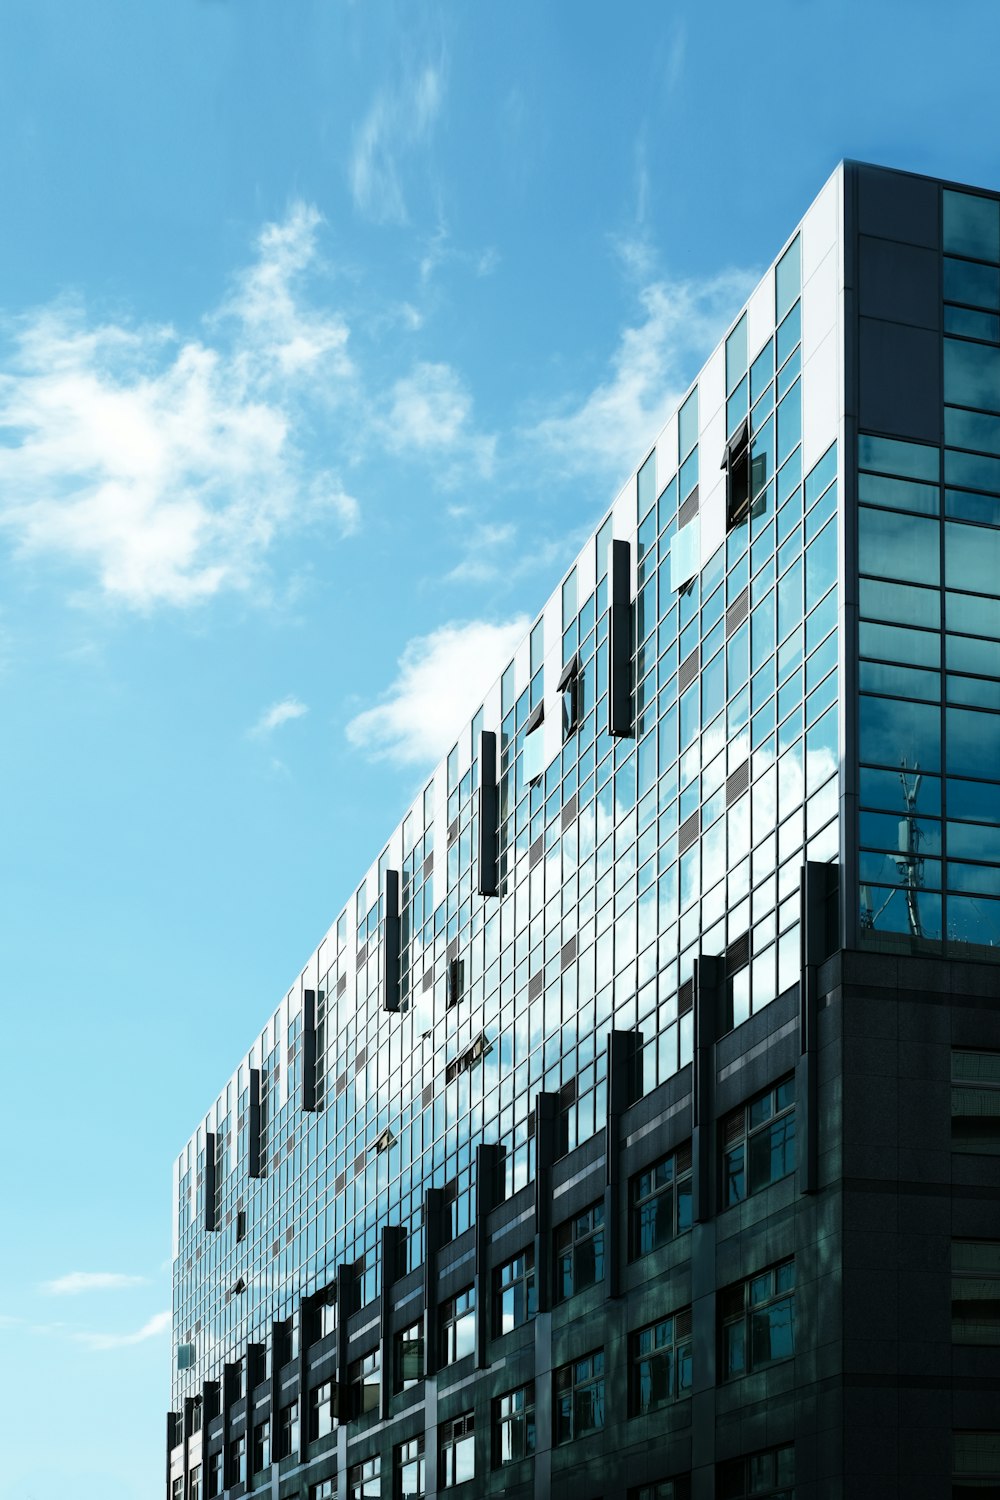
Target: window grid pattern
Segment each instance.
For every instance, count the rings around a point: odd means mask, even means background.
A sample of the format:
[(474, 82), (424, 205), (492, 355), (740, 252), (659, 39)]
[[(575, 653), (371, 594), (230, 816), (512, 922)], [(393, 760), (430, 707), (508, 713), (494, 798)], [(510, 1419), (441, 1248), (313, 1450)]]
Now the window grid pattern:
[[(698, 387), (681, 407), (675, 448), (661, 442), (634, 479), (633, 740), (607, 735), (608, 518), (595, 535), (587, 584), (572, 570), (502, 679), (498, 741), (500, 898), (477, 897), (478, 743), (482, 711), (402, 822), (400, 863), (401, 1011), (382, 1010), (385, 854), (320, 947), (315, 994), (318, 1110), (303, 1114), (297, 1096), (303, 1053), (301, 1010), (293, 1000), (281, 1005), (180, 1160), (174, 1302), (178, 1364), (174, 1397), (220, 1374), (223, 1351), (241, 1347), (293, 1310), (289, 1288), (309, 1293), (327, 1284), (336, 1264), (363, 1263), (359, 1301), (372, 1301), (380, 1287), (379, 1234), (387, 1223), (405, 1227), (409, 1268), (424, 1261), (423, 1192), (450, 1186), (453, 1234), (472, 1224), (474, 1152), (485, 1131), (502, 1145), (507, 1195), (533, 1179), (533, 1097), (576, 1083), (565, 1124), (570, 1149), (602, 1128), (606, 1112), (606, 1035), (612, 1029), (641, 1029), (645, 1088), (661, 1083), (692, 1059), (693, 1022), (685, 987), (698, 951), (721, 952), (745, 937), (749, 962), (734, 979), (733, 1025), (772, 1000), (798, 977), (798, 866), (838, 856), (836, 448), (805, 476), (801, 448), (800, 304), (795, 250), (775, 299), (775, 330), (760, 349), (735, 350), (729, 401), (750, 423), (755, 495), (746, 515), (680, 592), (669, 586), (671, 542), (696, 501), (700, 467), (719, 458), (700, 453)], [(194, 1211), (208, 1130), (217, 1134), (218, 1232), (206, 1237)], [(524, 753), (529, 721), (544, 706), (549, 762), (538, 777), (525, 776)], [(259, 1069), (263, 1177), (249, 1180), (251, 1063)], [(571, 662), (575, 721), (565, 738), (560, 725), (557, 680)], [(462, 963), (462, 996), (449, 1008), (448, 973), (454, 960)], [(441, 1068), (476, 1052), (471, 1066)]]

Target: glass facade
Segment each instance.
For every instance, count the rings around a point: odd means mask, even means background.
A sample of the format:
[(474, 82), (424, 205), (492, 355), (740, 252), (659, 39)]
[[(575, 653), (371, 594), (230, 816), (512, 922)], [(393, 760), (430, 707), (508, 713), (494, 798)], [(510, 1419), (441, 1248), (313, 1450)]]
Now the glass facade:
[[(839, 168), (549, 599), (516, 654), (384, 847), (176, 1161), (174, 1187), (174, 1411), (218, 1381), (232, 1400), (246, 1390), (247, 1351), (300, 1333), (305, 1298), (323, 1335), (338, 1334), (333, 1283), (351, 1267), (353, 1315), (428, 1258), (427, 1192), (436, 1189), (450, 1241), (476, 1228), (477, 1147), (499, 1147), (496, 1199), (509, 1200), (537, 1179), (539, 1094), (557, 1100), (560, 1155), (611, 1129), (607, 1044), (612, 1031), (637, 1037), (643, 1097), (672, 1085), (696, 1058), (695, 971), (700, 957), (719, 959), (718, 1043), (773, 1006), (784, 1015), (803, 979), (803, 865), (840, 868), (837, 947), (992, 960), (1000, 937), (1000, 216), (997, 200), (932, 184), (938, 214), (931, 294), (917, 311), (919, 346), (939, 375), (937, 416), (898, 416), (870, 395), (906, 316), (847, 316), (857, 232)], [(617, 1231), (630, 1276), (690, 1258), (708, 1195), (736, 1216), (816, 1170), (816, 1102), (791, 1056), (728, 1099), (711, 1124), (711, 1169), (688, 1116), (681, 1132), (649, 1127), (646, 1153), (554, 1217), (547, 1260), (528, 1226), (488, 1256), (480, 1243), (425, 1328), (416, 1303), (392, 1333), (370, 1316), (346, 1367), (350, 1395), (328, 1386), (318, 1406), (301, 1397), (310, 1435), (359, 1418), (374, 1427), (439, 1369), (480, 1352), (484, 1338), (528, 1336), (537, 1314), (619, 1294), (610, 1249)], [(634, 1320), (620, 1350), (595, 1332), (545, 1373), (555, 1449), (604, 1427), (613, 1423), (686, 1395), (691, 1379), (688, 1296)], [(726, 1391), (795, 1359), (808, 1281), (789, 1247), (718, 1277), (712, 1315)], [(383, 1469), (420, 1494), (425, 1451), (438, 1466), (439, 1488), (534, 1455), (537, 1370), (493, 1392), (476, 1425), (467, 1410), (388, 1452)], [(960, 1050), (947, 1129), (960, 1152), (980, 1148), (989, 1070), (961, 1062), (998, 1053)], [(783, 1446), (752, 1457), (721, 1456), (725, 1493), (792, 1494), (792, 1448)], [(664, 1464), (641, 1493), (687, 1493), (683, 1465)], [(380, 1483), (376, 1458), (351, 1459), (349, 1493)], [(860, 281), (862, 313), (877, 262), (867, 250)], [(246, 1472), (246, 1454), (230, 1451), (230, 1476)]]
[[(685, 989), (697, 954), (746, 947), (746, 962), (730, 977), (734, 1026), (797, 980), (798, 886), (802, 858), (837, 859), (837, 431), (815, 463), (802, 456), (801, 244), (796, 236), (772, 275), (768, 332), (748, 344), (745, 314), (715, 361), (727, 389), (713, 412), (700, 381), (550, 601), (494, 691), (413, 807), (306, 969), (315, 988), (318, 1110), (306, 1113), (296, 1103), (303, 1049), (302, 984), (280, 1006), (178, 1162), (174, 1321), (177, 1344), (192, 1351), (178, 1390), (217, 1376), (227, 1353), (332, 1279), (336, 1265), (364, 1260), (362, 1302), (377, 1294), (380, 1230), (388, 1223), (405, 1225), (410, 1265), (423, 1261), (422, 1195), (430, 1185), (450, 1189), (455, 1234), (472, 1223), (474, 1145), (487, 1138), (503, 1146), (508, 1194), (533, 1178), (535, 1156), (529, 1126), (535, 1093), (576, 1085), (567, 1116), (568, 1146), (588, 1140), (606, 1116), (604, 1039), (611, 1028), (642, 1030), (646, 1088), (671, 1076), (691, 1058), (692, 1019)], [(614, 537), (633, 549), (632, 736), (608, 734), (608, 546)], [(726, 433), (750, 419), (751, 506), (707, 554), (703, 493), (718, 474), (719, 451), (704, 452), (706, 417), (717, 431), (724, 410)], [(479, 730), (498, 732), (499, 895), (478, 897)], [(384, 1009), (386, 869), (400, 870), (400, 1009)], [(248, 1181), (251, 1069), (259, 1071), (261, 1177)], [(695, 563), (679, 588), (671, 587), (679, 537)], [(205, 1238), (203, 1193), (213, 1177), (218, 1230)], [(570, 666), (571, 713), (553, 690)], [(482, 1056), (465, 1065), (478, 1040)]]
[(942, 192), (941, 318), (942, 406), (940, 445), (861, 433), (858, 442), (860, 865), (859, 927), (862, 943), (893, 951), (932, 951), (943, 943), (954, 956), (992, 956), (1000, 943), (1000, 551), (1000, 249), (996, 242), (997, 201), (964, 192)]

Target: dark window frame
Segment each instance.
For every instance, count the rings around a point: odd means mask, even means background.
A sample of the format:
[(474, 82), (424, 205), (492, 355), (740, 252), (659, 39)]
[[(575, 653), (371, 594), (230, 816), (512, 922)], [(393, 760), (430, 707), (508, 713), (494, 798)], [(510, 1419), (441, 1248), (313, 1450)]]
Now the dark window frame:
[(557, 1304), (603, 1281), (605, 1268), (605, 1240), (604, 1201), (600, 1198), (578, 1214), (558, 1225), (553, 1232), (554, 1261), (553, 1300)]
[(722, 1209), (734, 1206), (795, 1172), (797, 1159), (795, 1076), (793, 1072), (756, 1094), (725, 1116), (720, 1125), (722, 1170)]
[[(633, 1175), (629, 1182), (629, 1260), (635, 1260), (662, 1248), (690, 1230), (692, 1221), (692, 1150), (689, 1140)], [(661, 1218), (666, 1228), (661, 1239), (660, 1231)]]
[[(475, 1288), (474, 1283), (443, 1302), (439, 1309), (439, 1354), (441, 1367), (448, 1367), (474, 1351), (475, 1327)], [(459, 1332), (461, 1328), (463, 1342), (471, 1328), (472, 1345), (459, 1354)], [(463, 1328), (468, 1323), (470, 1329)]]
[[(530, 1244), (495, 1268), (493, 1275), (494, 1295), (493, 1299), (494, 1337), (500, 1337), (534, 1319), (537, 1313), (537, 1295), (533, 1244)], [(510, 1301), (515, 1315), (520, 1309), (523, 1315), (515, 1317), (509, 1328), (504, 1328), (504, 1296), (510, 1294)], [(506, 1272), (513, 1273), (505, 1280)], [(518, 1298), (518, 1288), (522, 1292)]]
[[(491, 1433), (492, 1467), (497, 1470), (535, 1455), (537, 1442), (535, 1415), (535, 1385), (533, 1380), (493, 1398), (491, 1412)], [(506, 1408), (504, 1403), (514, 1403)], [(515, 1404), (520, 1396), (520, 1404)]]
[(605, 1355), (602, 1347), (560, 1367), (553, 1373), (553, 1443), (557, 1446), (574, 1441), (602, 1430), (606, 1424), (605, 1375)]
[[(692, 1309), (688, 1306), (632, 1332), (629, 1336), (629, 1417), (645, 1416), (666, 1407), (690, 1392), (692, 1384)], [(647, 1387), (650, 1394), (644, 1402), (642, 1393)], [(662, 1340), (657, 1343), (657, 1335), (662, 1334)]]
[[(795, 1358), (795, 1259), (789, 1258), (719, 1292), (719, 1319), (721, 1342), (720, 1381), (731, 1381)], [(781, 1330), (784, 1323), (787, 1328), (789, 1350), (772, 1356), (764, 1352), (764, 1334), (770, 1341), (776, 1329)]]
[(425, 1366), (424, 1351), (424, 1327), (422, 1318), (393, 1335), (393, 1393), (399, 1394), (412, 1389), (424, 1379)]
[[(468, 1411), (438, 1426), (438, 1489), (451, 1489), (475, 1479), (475, 1420), (473, 1411)], [(472, 1473), (459, 1473), (466, 1456), (471, 1450), (472, 1456)]]

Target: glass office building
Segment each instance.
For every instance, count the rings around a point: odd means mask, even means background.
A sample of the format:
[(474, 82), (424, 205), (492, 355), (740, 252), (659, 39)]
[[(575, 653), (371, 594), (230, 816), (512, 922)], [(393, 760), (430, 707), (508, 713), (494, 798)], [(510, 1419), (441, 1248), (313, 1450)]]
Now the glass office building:
[(165, 1469), (168, 1500), (265, 1493), (274, 1500), (469, 1495), (619, 1500), (1000, 1494), (1000, 244), (1000, 197), (987, 192), (846, 162), (831, 177), (537, 618), (535, 624), (275, 1009), (177, 1159), (174, 1178), (173, 1387)]

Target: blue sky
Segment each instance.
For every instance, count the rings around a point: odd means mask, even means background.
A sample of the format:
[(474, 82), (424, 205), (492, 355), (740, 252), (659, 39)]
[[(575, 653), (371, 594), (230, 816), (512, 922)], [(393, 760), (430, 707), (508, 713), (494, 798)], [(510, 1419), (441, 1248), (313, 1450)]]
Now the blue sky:
[(0, 774), (3, 786), (0, 958), (4, 1029), (0, 1404), (8, 1432), (0, 1494), (22, 1500), (141, 1500), (162, 1495), (172, 1159), (340, 906), (496, 669), (836, 161), (846, 155), (1000, 187), (996, 4), (665, 3), (387, 3), (383, 0), (4, 0), (0, 33)]

